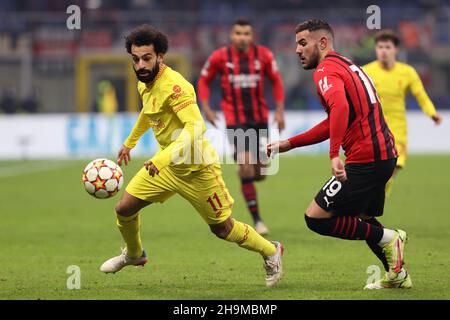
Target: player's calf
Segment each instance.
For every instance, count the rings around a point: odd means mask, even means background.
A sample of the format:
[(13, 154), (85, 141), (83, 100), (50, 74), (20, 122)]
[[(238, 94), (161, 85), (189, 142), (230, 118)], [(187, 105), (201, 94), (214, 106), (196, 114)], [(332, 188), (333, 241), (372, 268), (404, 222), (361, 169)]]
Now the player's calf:
[(213, 225), (209, 225), (210, 229), (218, 238), (222, 239), (226, 239), (227, 237), (230, 233), (233, 227), (233, 223), (230, 217), (228, 219), (221, 223)]
[(321, 235), (351, 240), (365, 240), (371, 243), (379, 243), (383, 235), (383, 229), (379, 227), (371, 225), (355, 217), (351, 216), (338, 215), (331, 218), (312, 218), (305, 214), (305, 220), (309, 229)]

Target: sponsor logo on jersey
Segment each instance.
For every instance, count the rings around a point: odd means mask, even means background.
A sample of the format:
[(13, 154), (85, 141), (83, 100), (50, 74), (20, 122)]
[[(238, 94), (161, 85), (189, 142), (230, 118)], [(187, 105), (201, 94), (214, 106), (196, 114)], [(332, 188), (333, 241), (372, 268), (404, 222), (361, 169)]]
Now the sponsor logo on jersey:
[(171, 100), (176, 100), (185, 95), (186, 95), (186, 92), (182, 90), (182, 88), (178, 85), (174, 85), (173, 88), (173, 92), (175, 92), (171, 94), (170, 97)]
[(256, 88), (258, 83), (260, 79), (261, 78), (259, 74), (243, 74), (235, 75), (229, 74), (229, 79), (230, 83), (233, 83), (233, 87), (236, 88)]

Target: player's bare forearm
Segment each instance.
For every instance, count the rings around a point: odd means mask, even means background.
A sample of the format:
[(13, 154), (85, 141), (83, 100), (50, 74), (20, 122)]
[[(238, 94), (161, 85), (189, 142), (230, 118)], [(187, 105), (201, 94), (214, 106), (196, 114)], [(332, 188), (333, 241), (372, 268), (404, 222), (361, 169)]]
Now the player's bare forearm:
[(327, 118), (309, 130), (296, 136), (289, 138), (288, 140), (290, 144), (291, 148), (293, 148), (311, 145), (327, 140), (330, 136), (330, 126), (329, 119)]
[(292, 149), (292, 147), (289, 141), (290, 140), (279, 140), (281, 141), (276, 141), (271, 143), (266, 146), (266, 153), (268, 157), (272, 156), (272, 157), (276, 155), (278, 153), (283, 153), (288, 151)]

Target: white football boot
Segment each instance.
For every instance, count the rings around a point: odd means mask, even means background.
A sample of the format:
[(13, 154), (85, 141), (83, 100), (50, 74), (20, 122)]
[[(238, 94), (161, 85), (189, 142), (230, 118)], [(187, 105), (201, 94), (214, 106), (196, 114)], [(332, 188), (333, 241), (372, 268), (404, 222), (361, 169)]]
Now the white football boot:
[(272, 287), (278, 283), (282, 276), (282, 258), (284, 251), (284, 249), (281, 243), (274, 241), (271, 242), (276, 246), (276, 253), (271, 256), (264, 258), (264, 267), (266, 271), (266, 283), (267, 287)]
[(126, 266), (132, 265), (135, 266), (144, 266), (148, 261), (145, 249), (142, 254), (140, 258), (132, 258), (127, 255), (127, 251), (125, 247), (125, 249), (121, 249), (122, 253), (118, 256), (113, 257), (106, 261), (101, 265), (100, 270), (105, 273), (115, 273), (119, 271)]

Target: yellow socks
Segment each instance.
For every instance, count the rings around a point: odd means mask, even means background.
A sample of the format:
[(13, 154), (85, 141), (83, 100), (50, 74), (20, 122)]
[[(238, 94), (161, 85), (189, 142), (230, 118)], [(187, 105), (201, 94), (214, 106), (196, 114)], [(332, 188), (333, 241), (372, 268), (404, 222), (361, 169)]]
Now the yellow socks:
[(259, 252), (263, 257), (267, 257), (272, 255), (276, 253), (276, 248), (274, 244), (267, 240), (256, 232), (252, 227), (248, 225), (233, 219), (234, 224), (232, 230), (226, 238), (227, 241), (234, 242), (240, 246), (249, 250)]
[(132, 258), (136, 258), (141, 257), (143, 251), (140, 236), (140, 217), (139, 212), (131, 216), (127, 217), (116, 214), (117, 216), (117, 225), (127, 245), (127, 255)]

